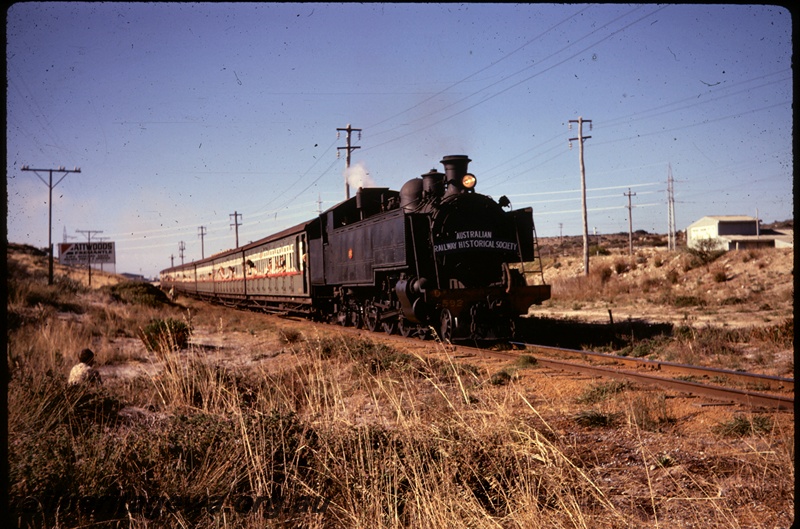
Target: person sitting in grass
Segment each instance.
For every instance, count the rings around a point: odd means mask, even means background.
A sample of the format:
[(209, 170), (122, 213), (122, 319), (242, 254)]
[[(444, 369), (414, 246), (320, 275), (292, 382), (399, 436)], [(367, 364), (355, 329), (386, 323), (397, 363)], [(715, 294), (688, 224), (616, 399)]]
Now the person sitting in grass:
[(79, 355), (79, 362), (71, 369), (68, 380), (68, 385), (95, 384), (100, 384), (101, 380), (99, 372), (94, 366), (94, 355), (93, 351), (87, 348), (82, 350)]

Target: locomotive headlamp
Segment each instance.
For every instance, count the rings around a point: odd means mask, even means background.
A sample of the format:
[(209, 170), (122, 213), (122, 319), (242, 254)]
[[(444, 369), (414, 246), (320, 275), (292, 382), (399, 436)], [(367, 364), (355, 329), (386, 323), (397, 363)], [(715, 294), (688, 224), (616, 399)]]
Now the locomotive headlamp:
[(472, 189), (475, 187), (477, 180), (475, 176), (470, 173), (466, 173), (462, 179), (462, 184), (465, 189)]

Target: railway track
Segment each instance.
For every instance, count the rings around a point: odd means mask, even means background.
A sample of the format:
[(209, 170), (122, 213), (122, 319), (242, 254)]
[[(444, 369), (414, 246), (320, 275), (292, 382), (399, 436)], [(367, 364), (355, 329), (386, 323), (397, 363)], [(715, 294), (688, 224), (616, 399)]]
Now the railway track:
[(791, 392), (794, 387), (794, 380), (788, 378), (723, 369), (640, 358), (628, 357), (610, 354), (516, 342), (512, 344), (518, 346), (524, 346), (529, 352), (549, 352), (567, 358), (578, 358), (584, 362), (595, 365), (604, 365), (616, 367), (623, 367), (640, 371), (649, 371), (680, 378), (687, 381), (734, 386), (756, 391)]
[[(722, 404), (739, 404), (747, 406), (781, 410), (794, 410), (794, 379), (774, 376), (655, 360), (626, 357), (602, 353), (516, 342), (511, 344), (522, 349), (501, 351), (462, 345), (448, 346), (454, 351), (511, 360), (515, 360), (525, 354), (534, 356), (538, 364), (553, 370), (630, 381), (718, 401)], [(382, 335), (386, 338), (419, 345), (419, 339)], [(373, 336), (376, 334), (367, 332), (364, 336)]]
[[(514, 359), (523, 354), (534, 355), (538, 364), (551, 369), (595, 376), (603, 376), (615, 379), (631, 381), (712, 399), (725, 403), (735, 403), (753, 407), (759, 407), (782, 410), (793, 410), (794, 379), (699, 366), (621, 356), (585, 351), (515, 342), (514, 345), (525, 347), (525, 350), (497, 351), (473, 348), (475, 353), (504, 358)], [(580, 359), (580, 363), (560, 358), (551, 358), (554, 354)], [(550, 357), (536, 353), (547, 352)], [(461, 351), (466, 346), (458, 346)]]
[[(695, 396), (708, 398), (724, 404), (735, 404), (780, 410), (794, 410), (794, 379), (774, 376), (655, 360), (619, 356), (610, 354), (517, 342), (511, 344), (522, 349), (501, 351), (458, 344), (445, 346), (450, 351), (509, 360), (515, 360), (526, 354), (534, 356), (538, 364), (552, 370), (631, 381), (650, 386), (654, 386)], [(417, 338), (371, 332), (350, 327), (338, 327), (341, 331), (369, 338), (376, 337), (417, 347), (424, 342)]]

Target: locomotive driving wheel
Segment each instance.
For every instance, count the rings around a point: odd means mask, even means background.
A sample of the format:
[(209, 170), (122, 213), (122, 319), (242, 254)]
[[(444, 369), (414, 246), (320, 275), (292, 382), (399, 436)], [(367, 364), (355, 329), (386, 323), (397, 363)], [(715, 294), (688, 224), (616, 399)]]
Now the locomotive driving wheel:
[(379, 310), (374, 304), (371, 300), (365, 302), (363, 310), (363, 317), (364, 323), (369, 331), (374, 332), (378, 329), (380, 319), (379, 318)]
[(348, 313), (349, 325), (351, 325), (357, 329), (361, 329), (363, 326), (364, 319), (362, 315), (363, 311), (362, 307), (357, 304), (352, 304)]
[(401, 316), (398, 320), (397, 326), (399, 334), (404, 337), (409, 337), (413, 334), (416, 329), (416, 325), (409, 322), (405, 318)]
[(453, 332), (455, 328), (456, 321), (449, 309), (445, 308), (441, 310), (440, 319), (439, 336), (441, 341), (446, 342), (450, 342), (453, 336)]
[(382, 326), (385, 333), (391, 335), (396, 333), (398, 328), (398, 322), (396, 318), (391, 320), (383, 321)]
[(335, 321), (340, 325), (344, 327), (348, 326), (349, 320), (349, 316), (346, 307), (343, 307), (337, 311), (335, 315)]

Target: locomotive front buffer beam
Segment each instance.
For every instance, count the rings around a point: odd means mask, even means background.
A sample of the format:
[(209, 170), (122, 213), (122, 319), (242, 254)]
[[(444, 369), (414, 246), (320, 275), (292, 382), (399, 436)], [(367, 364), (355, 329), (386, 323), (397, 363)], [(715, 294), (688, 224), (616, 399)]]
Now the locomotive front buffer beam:
[(426, 280), (422, 278), (401, 278), (396, 284), (395, 291), (400, 302), (403, 318), (409, 322), (419, 324), (436, 323), (444, 319), (452, 322), (453, 338), (484, 338), (495, 329), (504, 329), (510, 324), (509, 333), (513, 333), (513, 320), (518, 316), (527, 314), (530, 305), (539, 304), (550, 298), (550, 285), (532, 285), (518, 286), (508, 290), (501, 287), (492, 287), (449, 289), (434, 289), (426, 290)]

